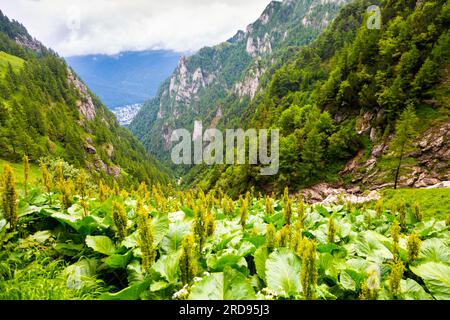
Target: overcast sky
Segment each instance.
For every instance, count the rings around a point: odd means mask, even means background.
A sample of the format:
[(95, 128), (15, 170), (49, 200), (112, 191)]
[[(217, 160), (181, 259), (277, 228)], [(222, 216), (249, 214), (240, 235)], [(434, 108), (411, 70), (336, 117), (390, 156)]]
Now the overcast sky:
[(88, 54), (116, 54), (122, 51), (154, 49), (169, 49), (182, 52), (195, 51), (204, 46), (216, 44), (226, 40), (258, 18), (270, 0), (75, 0), (0, 0), (0, 8), (8, 17), (21, 21), (34, 37), (64, 56)]

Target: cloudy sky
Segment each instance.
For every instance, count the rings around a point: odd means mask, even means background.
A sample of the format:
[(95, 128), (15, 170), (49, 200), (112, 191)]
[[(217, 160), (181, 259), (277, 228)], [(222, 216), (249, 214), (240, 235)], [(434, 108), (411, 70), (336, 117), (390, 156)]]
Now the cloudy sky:
[(270, 0), (76, 0), (0, 0), (0, 9), (10, 18), (18, 20), (24, 24), (32, 35), (64, 56), (91, 54), (116, 54), (121, 51), (155, 49), (168, 49), (184, 52), (197, 50), (204, 46), (213, 45), (226, 40), (258, 18)]

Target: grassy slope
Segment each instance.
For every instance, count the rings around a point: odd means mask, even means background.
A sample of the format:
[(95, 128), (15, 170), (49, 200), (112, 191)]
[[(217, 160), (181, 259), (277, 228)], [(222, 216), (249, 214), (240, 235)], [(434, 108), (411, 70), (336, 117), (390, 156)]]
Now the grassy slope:
[[(16, 179), (18, 186), (19, 190), (22, 186), (22, 185), (24, 177), (23, 167), (22, 163), (13, 163), (0, 159), (0, 173), (3, 173), (3, 167), (7, 164), (8, 164), (13, 168)], [(41, 175), (39, 167), (35, 164), (30, 163), (29, 183), (32, 184), (37, 183), (39, 178), (41, 177)]]
[(2, 51), (0, 51), (0, 76), (3, 77), (6, 72), (9, 63), (15, 71), (19, 69), (23, 66), (24, 62), (24, 60), (20, 58), (6, 53)]
[(383, 204), (386, 208), (391, 208), (396, 206), (403, 201), (407, 205), (413, 205), (414, 203), (418, 203), (426, 217), (430, 217), (434, 216), (438, 218), (445, 218), (450, 212), (450, 189), (438, 188), (440, 189), (402, 189), (396, 190), (388, 189), (384, 190), (382, 198)]

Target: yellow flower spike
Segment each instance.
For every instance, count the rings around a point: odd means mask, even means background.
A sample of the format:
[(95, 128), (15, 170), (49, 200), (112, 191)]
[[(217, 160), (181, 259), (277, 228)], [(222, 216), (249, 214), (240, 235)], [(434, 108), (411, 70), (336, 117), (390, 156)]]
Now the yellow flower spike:
[(18, 213), (18, 209), (17, 204), (18, 196), (16, 188), (16, 179), (14, 175), (12, 167), (9, 165), (5, 165), (3, 174), (2, 183), (2, 204), (4, 215), (6, 219), (10, 224), (10, 229), (15, 230), (19, 219)]

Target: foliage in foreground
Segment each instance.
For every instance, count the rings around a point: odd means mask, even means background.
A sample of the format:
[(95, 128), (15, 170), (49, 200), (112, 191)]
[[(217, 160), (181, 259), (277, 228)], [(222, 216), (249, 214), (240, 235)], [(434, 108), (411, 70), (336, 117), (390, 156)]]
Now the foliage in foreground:
[(43, 190), (28, 185), (28, 196), (19, 191), (19, 201), (13, 203), (5, 190), (14, 190), (13, 179), (2, 178), (2, 193), (9, 210), (16, 204), (18, 221), (0, 211), (0, 299), (289, 299), (450, 299), (450, 258), (448, 221), (420, 214), (420, 207), (405, 205), (387, 208), (378, 203), (374, 209), (346, 204), (327, 206), (306, 204), (285, 194), (281, 200), (248, 193), (235, 202), (220, 192), (205, 194), (201, 191), (163, 194), (156, 185), (149, 190), (145, 184), (130, 192), (105, 186), (89, 186), (82, 178), (72, 183), (62, 175), (50, 178)]

